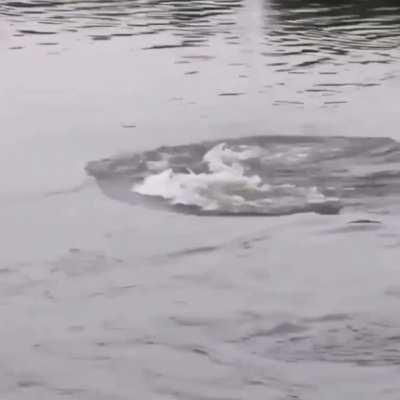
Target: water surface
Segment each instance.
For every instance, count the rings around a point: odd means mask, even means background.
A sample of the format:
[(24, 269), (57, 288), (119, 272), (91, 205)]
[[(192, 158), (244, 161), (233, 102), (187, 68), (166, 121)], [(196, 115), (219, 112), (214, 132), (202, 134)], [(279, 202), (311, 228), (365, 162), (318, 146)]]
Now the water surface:
[[(0, 172), (3, 183), (2, 196), (9, 197), (10, 192), (22, 194), (28, 191), (56, 190), (62, 181), (67, 187), (83, 176), (83, 168), (87, 161), (121, 152), (156, 147), (162, 144), (180, 144), (208, 139), (254, 135), (343, 135), (396, 137), (399, 42), (399, 7), (391, 1), (322, 3), (291, 1), (238, 1), (137, 1), (133, 2), (115, 1), (39, 1), (3, 2), (0, 6), (0, 44), (3, 76), (0, 98), (2, 124), (9, 133), (2, 138), (6, 164), (13, 163), (14, 175)], [(21, 152), (21, 148), (28, 148), (40, 143), (41, 152)], [(46, 174), (46, 164), (54, 165), (53, 174)], [(24, 179), (28, 171), (24, 162), (35, 179)]]
[(400, 226), (398, 217), (399, 181), (400, 6), (397, 1), (219, 0), (166, 1), (26, 0), (0, 2), (0, 148), (0, 235), (3, 244), (0, 259), (0, 337), (0, 397), (9, 400), (33, 399), (129, 400), (133, 398), (166, 400), (279, 399), (335, 399), (396, 400), (400, 397), (399, 372)]

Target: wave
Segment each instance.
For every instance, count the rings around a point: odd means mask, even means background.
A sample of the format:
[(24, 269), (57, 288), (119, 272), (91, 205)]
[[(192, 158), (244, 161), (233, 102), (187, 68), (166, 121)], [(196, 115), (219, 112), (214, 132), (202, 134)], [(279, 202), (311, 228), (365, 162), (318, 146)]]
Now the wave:
[(119, 196), (137, 203), (140, 199), (145, 203), (157, 201), (160, 206), (202, 215), (284, 215), (302, 212), (314, 212), (324, 214), (336, 214), (344, 207), (387, 207), (389, 201), (400, 196), (400, 144), (388, 138), (265, 136), (207, 142), (181, 146), (162, 147), (152, 151), (116, 157), (89, 163), (87, 167), (88, 173), (96, 178), (102, 188), (108, 187), (119, 188)]

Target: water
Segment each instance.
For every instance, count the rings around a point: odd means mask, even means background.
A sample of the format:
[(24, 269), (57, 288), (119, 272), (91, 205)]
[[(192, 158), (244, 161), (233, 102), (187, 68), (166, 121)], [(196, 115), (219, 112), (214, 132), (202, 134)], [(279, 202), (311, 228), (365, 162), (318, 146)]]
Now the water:
[(178, 210), (201, 215), (244, 215), (251, 216), (284, 215), (296, 213), (313, 212), (324, 214), (336, 214), (344, 207), (372, 212), (396, 212), (399, 192), (399, 144), (391, 139), (376, 138), (283, 136), (259, 136), (221, 142), (207, 142), (202, 144), (160, 148), (148, 152), (117, 157), (88, 163), (87, 172), (96, 178), (104, 193), (113, 198), (137, 204), (141, 201), (145, 204), (158, 198), (167, 209), (169, 205)]
[[(95, 2), (81, 2), (2, 2), (1, 44), (3, 77), (0, 98), (2, 124), (14, 133), (2, 138), (2, 147), (6, 149), (5, 164), (13, 164), (14, 173), (12, 178), (3, 167), (1, 195), (7, 197), (12, 193), (23, 196), (28, 191), (58, 190), (61, 181), (68, 188), (78, 180), (87, 161), (127, 151), (149, 149), (164, 144), (174, 145), (212, 139), (271, 134), (376, 136), (383, 132), (386, 137), (396, 137), (398, 73), (398, 14), (392, 3), (382, 2), (349, 6), (302, 6), (303, 2), (192, 2), (190, 8), (182, 2), (147, 3)], [(21, 153), (21, 147), (28, 147), (41, 140), (41, 152)], [(26, 179), (27, 168), (19, 161), (23, 157), (35, 179)], [(45, 172), (48, 164), (54, 165), (51, 176)], [(35, 59), (32, 69), (25, 67)]]
[(0, 116), (1, 126), (0, 211), (2, 247), (0, 258), (0, 305), (2, 309), (0, 359), (0, 391), (2, 398), (13, 399), (214, 399), (399, 399), (400, 323), (398, 312), (400, 294), (399, 253), (399, 175), (400, 6), (394, 0), (355, 1), (246, 0), (136, 1), (25, 0), (0, 3)]

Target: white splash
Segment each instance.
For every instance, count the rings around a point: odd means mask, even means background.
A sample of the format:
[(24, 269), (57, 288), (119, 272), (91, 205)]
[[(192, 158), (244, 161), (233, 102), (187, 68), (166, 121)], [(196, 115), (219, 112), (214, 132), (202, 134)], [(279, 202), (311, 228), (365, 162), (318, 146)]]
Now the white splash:
[[(310, 193), (305, 193), (303, 189), (290, 185), (271, 186), (263, 182), (258, 175), (246, 175), (244, 166), (239, 162), (262, 156), (262, 149), (255, 146), (237, 146), (234, 150), (227, 147), (225, 143), (221, 143), (212, 148), (204, 155), (203, 160), (208, 166), (209, 172), (196, 174), (188, 168), (188, 173), (176, 173), (170, 168), (161, 172), (157, 172), (147, 177), (140, 183), (133, 186), (132, 191), (142, 195), (159, 197), (167, 200), (172, 204), (179, 205), (196, 206), (206, 211), (220, 210), (236, 212), (254, 210), (260, 210), (282, 206), (282, 202), (289, 204), (308, 203), (308, 201), (324, 201), (324, 197), (316, 188), (312, 188)], [(280, 193), (277, 197), (276, 190)]]

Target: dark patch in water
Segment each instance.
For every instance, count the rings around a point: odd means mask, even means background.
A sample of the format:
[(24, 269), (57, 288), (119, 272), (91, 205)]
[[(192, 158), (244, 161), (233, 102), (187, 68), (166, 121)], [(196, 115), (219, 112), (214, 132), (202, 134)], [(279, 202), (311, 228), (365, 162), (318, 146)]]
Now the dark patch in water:
[(36, 381), (32, 380), (20, 380), (19, 382), (18, 380), (17, 386), (21, 388), (31, 388), (43, 386), (43, 383), (41, 382)]
[(221, 92), (223, 93), (219, 93), (219, 96), (223, 97), (232, 96), (240, 96), (246, 94), (243, 92)]
[(283, 336), (300, 333), (307, 331), (308, 328), (305, 326), (289, 322), (283, 322), (272, 328), (268, 330), (263, 330), (253, 333), (244, 340), (250, 340), (258, 337)]
[(325, 230), (321, 233), (328, 234), (348, 234), (360, 232), (370, 232), (380, 230), (383, 226), (379, 223), (357, 223), (353, 224), (350, 224), (346, 226), (341, 227), (327, 230)]
[(381, 221), (365, 219), (360, 219), (358, 220), (351, 221), (348, 223), (353, 224), (381, 224)]
[(186, 256), (190, 256), (198, 254), (208, 253), (213, 252), (219, 249), (219, 246), (203, 246), (201, 247), (191, 248), (169, 253), (165, 256), (168, 258), (178, 258)]
[(57, 33), (55, 32), (47, 31), (43, 31), (27, 30), (19, 30), (20, 33), (26, 35), (54, 35)]
[(351, 319), (351, 316), (347, 314), (342, 313), (338, 313), (336, 314), (329, 314), (317, 317), (310, 318), (306, 318), (305, 317), (304, 322), (311, 323), (328, 323), (345, 321)]

